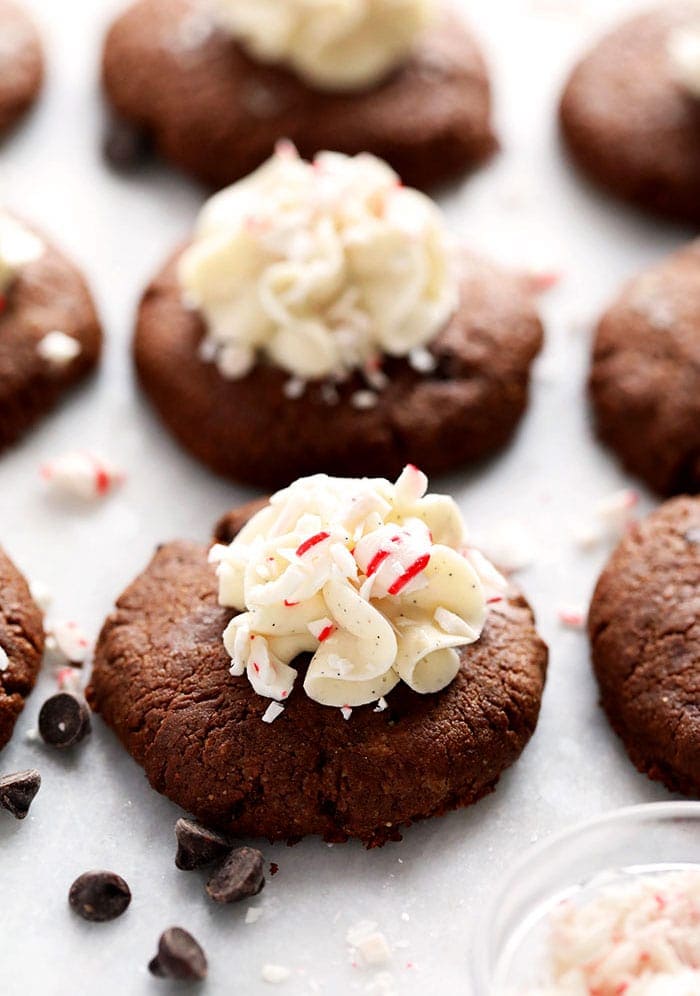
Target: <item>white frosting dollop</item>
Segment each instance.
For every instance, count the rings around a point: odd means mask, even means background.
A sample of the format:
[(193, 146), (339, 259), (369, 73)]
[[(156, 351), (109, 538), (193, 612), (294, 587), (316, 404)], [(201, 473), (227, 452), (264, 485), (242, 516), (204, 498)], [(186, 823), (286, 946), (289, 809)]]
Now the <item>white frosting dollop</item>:
[(393, 485), (385, 479), (344, 479), (318, 475), (300, 480), (274, 495), (267, 506), (253, 517), (229, 546), (213, 546), (211, 558), (218, 566), (220, 604), (242, 611), (227, 626), (222, 639), (232, 659), (231, 675), (247, 675), (256, 693), (282, 701), (289, 696), (297, 675), (292, 663), (299, 653), (313, 654), (303, 683), (306, 695), (327, 706), (350, 707), (378, 701), (402, 680), (418, 693), (433, 693), (449, 685), (461, 667), (457, 649), (478, 640), (485, 620), (487, 597), (494, 580), (504, 590), (507, 584), (492, 568), (481, 577), (483, 560), (467, 550), (463, 520), (454, 501), (446, 496), (426, 495), (427, 477), (410, 465)]
[(4, 293), (8, 288), (22, 267), (35, 260), (43, 254), (45, 248), (42, 240), (19, 221), (7, 212), (0, 209), (0, 293)]
[(580, 996), (591, 992), (601, 996), (696, 996), (700, 993), (700, 869), (640, 878), (628, 884), (608, 887), (592, 900), (581, 905), (569, 901), (561, 905), (553, 916), (550, 942), (552, 983), (529, 996)]
[(671, 34), (669, 42), (669, 52), (674, 78), (695, 98), (700, 99), (700, 4), (698, 10), (698, 27), (688, 27), (679, 29)]
[(312, 86), (324, 90), (354, 91), (371, 88), (407, 59), (418, 38), (430, 23), (434, 10), (434, 0), (215, 0), (214, 9), (217, 21), (239, 41), (252, 57), (263, 62), (287, 65)]
[(193, 242), (181, 257), (178, 273), (186, 304), (202, 313), (207, 331), (202, 353), (215, 359), (223, 377), (241, 378), (262, 358), (302, 380), (343, 377), (356, 368), (376, 371), (383, 355), (404, 356), (429, 343), (444, 326), (457, 306), (458, 291), (447, 234), (438, 207), (422, 193), (402, 186), (394, 172), (384, 162), (365, 154), (354, 157), (325, 152), (312, 163), (303, 162), (289, 143), (281, 143), (275, 155), (255, 173), (212, 197), (201, 212)]

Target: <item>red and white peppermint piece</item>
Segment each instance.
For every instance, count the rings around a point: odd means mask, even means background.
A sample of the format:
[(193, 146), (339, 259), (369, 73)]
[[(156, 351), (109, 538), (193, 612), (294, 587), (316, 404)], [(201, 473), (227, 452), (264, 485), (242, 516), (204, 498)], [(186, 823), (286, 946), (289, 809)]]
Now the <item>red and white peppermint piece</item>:
[(76, 621), (70, 621), (54, 623), (47, 630), (46, 648), (54, 657), (59, 665), (68, 663), (80, 666), (89, 658), (91, 647), (90, 642)]
[(563, 606), (558, 611), (558, 618), (561, 625), (573, 629), (584, 629), (586, 621), (586, 612), (579, 608), (572, 606)]
[(262, 721), (269, 724), (275, 721), (284, 711), (284, 706), (278, 702), (272, 701), (262, 716)]
[(330, 637), (336, 628), (333, 620), (328, 617), (322, 617), (322, 618), (308, 622), (307, 627), (312, 636), (321, 643)]
[(109, 461), (89, 451), (75, 451), (66, 453), (44, 464), (40, 469), (41, 475), (48, 484), (57, 492), (87, 500), (92, 500), (106, 496), (125, 480), (125, 474)]
[(352, 714), (352, 708), (348, 706), (343, 706), (340, 710), (345, 721), (349, 720)]
[(72, 693), (77, 694), (82, 692), (82, 674), (79, 668), (68, 666), (60, 669), (56, 675), (56, 679), (59, 690)]
[(617, 536), (623, 536), (636, 517), (636, 510), (639, 500), (639, 495), (635, 490), (627, 488), (613, 493), (600, 501), (596, 506), (596, 514), (609, 530)]

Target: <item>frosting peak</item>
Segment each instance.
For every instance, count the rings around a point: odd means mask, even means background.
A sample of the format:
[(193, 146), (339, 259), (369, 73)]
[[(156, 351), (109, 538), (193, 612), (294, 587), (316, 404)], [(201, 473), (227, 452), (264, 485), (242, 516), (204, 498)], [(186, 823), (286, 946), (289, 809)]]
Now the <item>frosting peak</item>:
[(371, 88), (406, 59), (418, 37), (430, 22), (435, 0), (215, 0), (215, 14), (220, 24), (234, 35), (253, 57), (261, 61), (287, 65), (314, 87), (330, 90), (358, 90)]
[(385, 696), (401, 679), (419, 694), (439, 691), (453, 680), (461, 666), (457, 649), (478, 640), (487, 614), (484, 585), (465, 545), (464, 526), (457, 506), (449, 496), (425, 495), (427, 478), (409, 465), (394, 485), (383, 479), (344, 479), (318, 475), (300, 480), (271, 497), (270, 504), (252, 518), (230, 545), (212, 547), (212, 559), (218, 563), (219, 603), (239, 610), (222, 635), (232, 660), (231, 673), (237, 677), (246, 673), (257, 694), (283, 701), (290, 694), (297, 675), (292, 662), (301, 653), (313, 654), (303, 683), (306, 695), (323, 704), (341, 707), (364, 705)]
[(193, 242), (180, 259), (179, 276), (186, 303), (202, 312), (207, 328), (206, 353), (215, 358), (223, 377), (244, 377), (260, 357), (303, 380), (329, 378), (342, 380), (354, 369), (376, 369), (383, 355), (405, 356), (430, 342), (447, 322), (457, 306), (457, 282), (452, 270), (448, 239), (438, 207), (419, 191), (403, 187), (392, 169), (367, 153), (353, 157), (325, 152), (311, 164), (301, 160), (292, 146), (282, 142), (274, 156), (255, 173), (214, 196), (201, 211)]

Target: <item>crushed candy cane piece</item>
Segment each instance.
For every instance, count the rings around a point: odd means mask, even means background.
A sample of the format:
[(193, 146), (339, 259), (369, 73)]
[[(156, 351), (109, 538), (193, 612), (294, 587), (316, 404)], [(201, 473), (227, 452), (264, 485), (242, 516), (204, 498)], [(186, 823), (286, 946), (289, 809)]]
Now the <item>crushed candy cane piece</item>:
[(261, 968), (261, 977), (266, 983), (277, 984), (286, 981), (291, 975), (291, 970), (285, 966), (267, 963)]
[(358, 390), (351, 395), (350, 402), (353, 407), (358, 410), (369, 410), (377, 406), (378, 400), (378, 396), (374, 391), (368, 390)]
[(639, 501), (639, 494), (632, 489), (626, 488), (613, 493), (598, 502), (595, 509), (597, 515), (609, 530), (618, 536), (622, 536), (636, 517), (635, 511)]
[(9, 667), (10, 663), (9, 658), (4, 648), (0, 647), (0, 672), (6, 671)]
[(62, 668), (57, 672), (56, 677), (59, 690), (74, 693), (78, 693), (82, 692), (82, 675), (80, 669), (68, 666)]
[(283, 387), (283, 393), (286, 398), (290, 400), (296, 400), (304, 395), (306, 387), (306, 383), (303, 379), (296, 377), (290, 377), (285, 383)]
[(546, 267), (541, 268), (533, 268), (525, 272), (525, 277), (527, 286), (531, 293), (537, 294), (545, 292), (553, 288), (561, 282), (563, 276), (562, 272), (552, 268)]
[(346, 934), (346, 940), (348, 944), (360, 957), (363, 964), (368, 965), (378, 965), (386, 963), (391, 958), (391, 949), (383, 933), (378, 930), (378, 925), (372, 921), (360, 921), (349, 928)]
[(80, 355), (82, 351), (81, 343), (76, 339), (59, 330), (53, 330), (44, 335), (37, 345), (37, 352), (41, 358), (45, 360), (54, 367), (61, 368), (66, 366)]
[(396, 988), (394, 978), (389, 972), (384, 971), (376, 974), (372, 980), (365, 988), (365, 992), (373, 996), (398, 996), (398, 991)]
[(275, 721), (284, 711), (284, 706), (276, 701), (272, 701), (267, 708), (262, 716), (262, 721), (269, 724)]
[(575, 629), (583, 629), (586, 622), (586, 613), (579, 608), (568, 606), (570, 607), (561, 607), (558, 611), (558, 617), (559, 621), (563, 626)]
[(433, 353), (425, 347), (415, 347), (408, 353), (408, 360), (409, 364), (416, 372), (426, 374), (433, 372), (437, 366), (437, 360)]
[(41, 468), (41, 475), (55, 491), (90, 501), (105, 496), (126, 479), (124, 473), (108, 460), (88, 451), (77, 451), (64, 454), (44, 464)]
[(320, 642), (324, 642), (335, 631), (336, 627), (332, 620), (328, 617), (324, 617), (308, 623), (307, 627), (312, 636)]
[(353, 709), (347, 706), (343, 706), (340, 710), (345, 721), (349, 720), (352, 714)]
[(263, 911), (262, 907), (249, 907), (246, 911), (244, 922), (247, 924), (252, 924), (257, 922), (263, 915)]
[(46, 648), (56, 659), (58, 663), (69, 663), (75, 665), (81, 665), (88, 659), (90, 652), (90, 643), (83, 631), (75, 621), (53, 623), (47, 630)]
[(381, 697), (378, 701), (373, 711), (376, 712), (380, 712), (384, 711), (388, 708), (388, 704), (385, 698)]

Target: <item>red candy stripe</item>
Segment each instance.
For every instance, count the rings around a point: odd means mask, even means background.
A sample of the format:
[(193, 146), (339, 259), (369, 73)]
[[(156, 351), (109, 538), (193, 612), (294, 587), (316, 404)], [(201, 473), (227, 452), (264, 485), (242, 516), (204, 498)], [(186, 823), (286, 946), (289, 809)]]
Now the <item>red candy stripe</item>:
[(300, 557), (304, 555), (307, 551), (331, 536), (328, 532), (319, 532), (306, 540), (300, 544), (296, 551), (296, 555)]
[(391, 586), (388, 590), (388, 595), (396, 595), (414, 578), (427, 567), (430, 560), (430, 554), (424, 554), (411, 564), (408, 568)]
[(371, 560), (367, 566), (366, 575), (367, 577), (371, 577), (378, 569), (384, 560), (390, 555), (390, 551), (386, 550), (379, 550)]
[(329, 624), (321, 630), (317, 638), (319, 642), (323, 642), (330, 637), (335, 630), (335, 625)]

